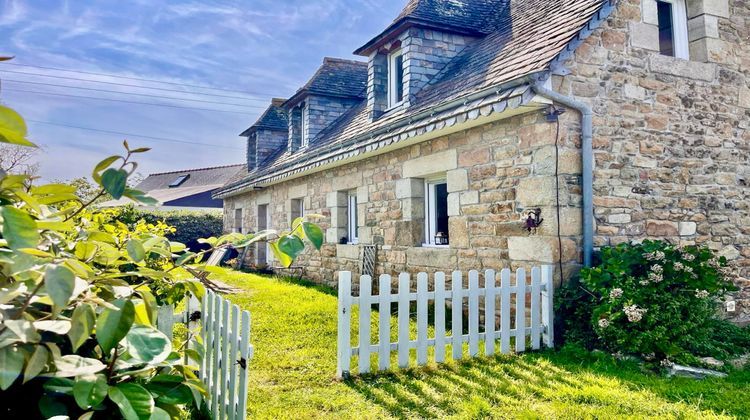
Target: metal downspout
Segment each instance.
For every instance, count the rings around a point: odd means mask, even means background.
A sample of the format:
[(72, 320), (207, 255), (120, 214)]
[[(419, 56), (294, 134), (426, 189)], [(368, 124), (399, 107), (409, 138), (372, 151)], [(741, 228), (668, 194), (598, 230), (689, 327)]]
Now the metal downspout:
[(592, 264), (593, 250), (593, 150), (592, 142), (593, 132), (593, 113), (590, 106), (571, 97), (563, 95), (545, 87), (541, 83), (537, 83), (532, 86), (533, 91), (539, 95), (558, 103), (577, 110), (582, 114), (581, 128), (582, 134), (582, 162), (583, 214), (583, 242), (584, 266), (589, 268)]

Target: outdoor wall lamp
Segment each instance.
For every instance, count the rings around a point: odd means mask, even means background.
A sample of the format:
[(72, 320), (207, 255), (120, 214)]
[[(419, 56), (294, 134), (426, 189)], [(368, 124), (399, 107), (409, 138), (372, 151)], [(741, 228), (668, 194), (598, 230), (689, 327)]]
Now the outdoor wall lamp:
[(531, 210), (527, 213), (527, 217), (524, 222), (525, 229), (530, 233), (534, 232), (535, 233), (539, 226), (543, 223), (544, 219), (541, 216), (542, 211), (539, 207), (535, 209)]

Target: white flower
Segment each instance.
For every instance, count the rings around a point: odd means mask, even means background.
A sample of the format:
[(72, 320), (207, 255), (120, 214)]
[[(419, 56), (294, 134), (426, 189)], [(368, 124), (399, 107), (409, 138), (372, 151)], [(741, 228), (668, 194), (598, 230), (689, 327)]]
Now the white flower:
[(637, 305), (631, 305), (623, 308), (623, 310), (627, 317), (630, 322), (637, 322), (641, 320), (643, 316), (648, 310), (643, 308), (638, 308)]
[(639, 281), (639, 284), (643, 286), (645, 286), (649, 284), (648, 280), (644, 280), (646, 279)]
[(663, 275), (659, 273), (650, 272), (648, 276), (648, 280), (655, 283), (659, 283), (659, 282), (663, 281)]
[(668, 368), (673, 366), (675, 364), (668, 359), (664, 359), (660, 361), (661, 366)]
[(663, 267), (660, 265), (653, 265), (651, 268), (651, 270), (655, 273), (659, 274), (663, 273)]
[(665, 258), (665, 254), (661, 251), (655, 251), (655, 252), (643, 254), (644, 258), (645, 258), (650, 261), (660, 261), (664, 259)]
[(674, 263), (674, 269), (678, 271), (682, 270), (686, 267), (679, 261)]
[(709, 292), (706, 290), (696, 290), (695, 295), (695, 297), (702, 299), (704, 299), (708, 297), (709, 296)]
[(603, 328), (607, 328), (610, 324), (609, 320), (605, 318), (601, 319), (598, 322), (599, 327), (603, 329)]
[(622, 297), (623, 293), (623, 290), (619, 288), (614, 288), (616, 289), (611, 290), (610, 295), (610, 299), (614, 300), (615, 299)]
[(684, 252), (681, 254), (682, 258), (686, 261), (694, 261), (695, 259), (695, 255), (685, 252)]

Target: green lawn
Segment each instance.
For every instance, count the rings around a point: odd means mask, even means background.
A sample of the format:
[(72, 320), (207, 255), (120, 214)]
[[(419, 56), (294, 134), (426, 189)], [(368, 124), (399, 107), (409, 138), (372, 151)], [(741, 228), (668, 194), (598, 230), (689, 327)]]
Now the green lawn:
[(255, 347), (255, 355), (250, 365), (249, 418), (388, 418), (399, 417), (422, 418), (446, 417), (547, 418), (687, 418), (744, 417), (750, 415), (750, 371), (734, 372), (729, 378), (698, 381), (680, 378), (668, 379), (642, 372), (636, 365), (613, 361), (609, 356), (588, 356), (583, 361), (571, 352), (546, 352), (504, 357), (480, 358), (468, 361), (364, 376), (345, 381), (335, 380), (336, 354), (336, 297), (331, 290), (248, 274), (234, 273), (221, 276), (221, 280), (241, 288), (246, 292), (230, 296), (230, 300), (251, 311), (253, 323), (251, 341)]

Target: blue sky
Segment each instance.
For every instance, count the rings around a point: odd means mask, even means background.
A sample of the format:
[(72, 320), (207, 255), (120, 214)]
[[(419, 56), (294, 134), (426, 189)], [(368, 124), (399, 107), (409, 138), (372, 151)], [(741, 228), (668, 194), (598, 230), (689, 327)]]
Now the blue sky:
[[(120, 150), (121, 139), (127, 137), (132, 145), (153, 147), (153, 151), (141, 157), (139, 172), (147, 173), (243, 162), (245, 145), (238, 134), (254, 122), (271, 97), (288, 97), (310, 77), (326, 56), (353, 58), (351, 52), (387, 26), (399, 12), (406, 0), (217, 0), (213, 1), (117, 0), (55, 1), (37, 0), (0, 0), (0, 55), (16, 55), (12, 64), (0, 63), (1, 101), (19, 111), (28, 120), (31, 138), (45, 147), (39, 157), (44, 179), (66, 179), (87, 174), (98, 160)], [(84, 128), (138, 134), (199, 144), (179, 143), (63, 127), (59, 124)], [(69, 95), (163, 104), (170, 107), (76, 98)], [(215, 112), (175, 107), (220, 109), (233, 112)], [(182, 85), (219, 87), (226, 90), (207, 90)], [(159, 98), (147, 95), (192, 99), (188, 101)], [(75, 70), (78, 74), (39, 67)], [(147, 82), (139, 79), (152, 79), (173, 84)], [(65, 88), (52, 85), (76, 86), (83, 89)], [(100, 91), (137, 93), (141, 96)], [(194, 92), (210, 93), (215, 96), (198, 95)], [(102, 73), (120, 77), (110, 77), (90, 73)]]

